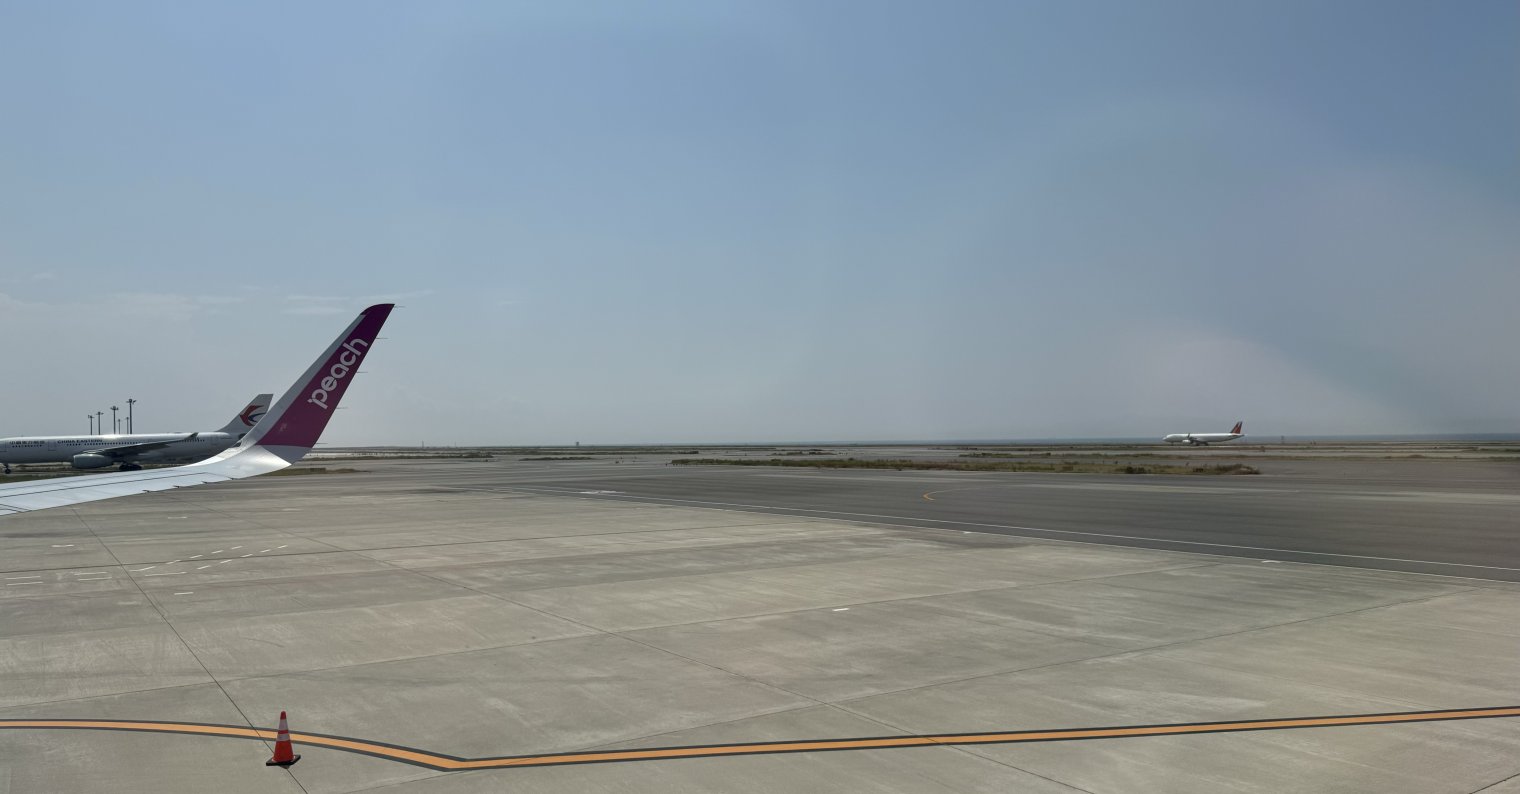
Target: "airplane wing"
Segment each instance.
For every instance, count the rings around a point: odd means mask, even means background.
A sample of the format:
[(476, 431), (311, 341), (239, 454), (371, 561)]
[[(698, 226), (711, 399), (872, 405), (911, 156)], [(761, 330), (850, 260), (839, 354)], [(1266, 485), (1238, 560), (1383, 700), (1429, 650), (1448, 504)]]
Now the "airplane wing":
[(209, 459), (184, 466), (128, 472), (55, 478), (0, 486), (0, 516), (138, 494), (246, 478), (286, 468), (306, 454), (314, 446), (394, 305), (378, 304), (364, 310), (290, 388), (255, 427), (237, 445)]
[(195, 440), (199, 435), (199, 431), (188, 435), (183, 438), (164, 441), (98, 448), (85, 451), (86, 453), (107, 455), (113, 458), (125, 458), (135, 456), (146, 452), (165, 448), (175, 444)]
[(213, 459), (190, 465), (141, 471), (41, 479), (32, 482), (0, 485), (0, 516), (138, 494), (225, 481), (253, 476), (287, 467), (291, 463), (261, 450), (246, 450), (244, 454), (221, 460)]

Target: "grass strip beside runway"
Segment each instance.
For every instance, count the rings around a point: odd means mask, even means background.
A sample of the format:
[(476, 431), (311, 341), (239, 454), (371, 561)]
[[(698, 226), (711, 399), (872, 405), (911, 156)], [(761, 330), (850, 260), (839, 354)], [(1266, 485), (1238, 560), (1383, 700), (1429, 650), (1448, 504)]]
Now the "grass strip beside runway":
[(792, 459), (770, 458), (678, 458), (670, 461), (671, 465), (746, 466), (766, 466), (800, 468), (949, 471), (970, 472), (1017, 472), (1050, 473), (1193, 475), (1252, 475), (1261, 473), (1257, 468), (1243, 464), (1177, 465), (1112, 461), (1015, 461), (824, 458)]

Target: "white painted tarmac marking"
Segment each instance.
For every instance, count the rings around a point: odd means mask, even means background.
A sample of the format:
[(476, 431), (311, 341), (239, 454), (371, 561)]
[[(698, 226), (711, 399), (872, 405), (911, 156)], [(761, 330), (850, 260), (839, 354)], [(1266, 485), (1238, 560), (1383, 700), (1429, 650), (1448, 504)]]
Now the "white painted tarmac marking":
[(65, 548), (72, 547), (76, 544), (53, 544), (51, 548)]
[(228, 559), (221, 561), (215, 564), (221, 565), (219, 564), (226, 564), (231, 562), (234, 560)]
[(225, 550), (220, 549), (212, 552), (211, 554), (219, 554), (223, 552)]
[(170, 565), (178, 563), (182, 561), (183, 560), (176, 559), (163, 564), (166, 565)]
[(4, 577), (8, 580), (21, 579), (31, 579), (40, 578), (41, 575), (24, 575), (20, 576), (16, 576)]
[(836, 608), (831, 611), (835, 612), (838, 612), (849, 611), (848, 607), (844, 608)]
[(188, 559), (198, 559), (206, 555), (201, 554), (203, 555), (196, 555)]
[(185, 571), (179, 571), (175, 572), (169, 572), (149, 574), (144, 575), (150, 577), (155, 576), (178, 575), (186, 574)]
[(176, 592), (173, 594), (178, 595), (186, 595), (193, 594), (193, 591), (182, 591), (180, 592)]
[(95, 572), (76, 572), (73, 574), (77, 576), (98, 575), (108, 575), (108, 572), (104, 571), (99, 571)]
[(242, 555), (241, 554), (239, 558), (246, 558), (252, 556), (253, 556), (251, 552), (247, 554)]
[(282, 545), (275, 547), (278, 549), (283, 549), (285, 548), (289, 545), (287, 544), (283, 545)]
[[(628, 500), (658, 501), (757, 510), (779, 510), (795, 512), (887, 519), (908, 522), (927, 522), (1065, 535), (1118, 539), (1189, 546), (1261, 551), (1309, 556), (1382, 561), (1489, 570), (1520, 571), (1520, 568), (1362, 555), (1347, 554), (1178, 540), (1116, 534), (1053, 529), (929, 518), (835, 511), (801, 507), (788, 507), (688, 500), (651, 496), (629, 496)], [(506, 489), (547, 491), (564, 495), (574, 495), (575, 492), (538, 486), (506, 485)]]
[(133, 573), (134, 572), (140, 572), (150, 570), (157, 567), (157, 565), (152, 565), (142, 568), (138, 569), (134, 569)]
[(9, 582), (6, 586), (17, 586), (35, 584), (40, 584), (44, 582), (40, 581)]
[(272, 549), (264, 549), (257, 553), (261, 553), (260, 554), (269, 552)]
[(203, 570), (212, 566), (208, 564), (208, 565), (203, 566), (199, 566), (196, 570)]
[(243, 546), (234, 546), (229, 550), (237, 550), (243, 548)]
[(106, 576), (101, 577), (83, 578), (76, 579), (76, 581), (96, 581), (107, 580), (112, 577)]

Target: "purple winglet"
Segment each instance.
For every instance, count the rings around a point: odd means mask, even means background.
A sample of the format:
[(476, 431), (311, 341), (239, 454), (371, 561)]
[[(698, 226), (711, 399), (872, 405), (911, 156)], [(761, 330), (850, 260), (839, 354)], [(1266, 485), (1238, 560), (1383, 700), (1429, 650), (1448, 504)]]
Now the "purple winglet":
[(315, 445), (395, 304), (376, 304), (365, 309), (270, 410), (268, 415), (244, 440), (243, 446), (290, 447), (309, 449)]

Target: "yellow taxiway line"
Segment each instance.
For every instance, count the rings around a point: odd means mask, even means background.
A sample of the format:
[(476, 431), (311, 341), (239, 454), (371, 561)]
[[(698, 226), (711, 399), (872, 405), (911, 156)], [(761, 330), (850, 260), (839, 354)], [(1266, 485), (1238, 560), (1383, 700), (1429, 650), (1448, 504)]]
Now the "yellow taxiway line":
[[(930, 734), (864, 738), (825, 739), (595, 751), (468, 759), (402, 746), (332, 735), (291, 732), (293, 743), (368, 755), (442, 771), (453, 771), (727, 756), (962, 745), (1024, 743), (1200, 734), (1515, 717), (1520, 717), (1520, 706), (1355, 715), (1110, 727), (947, 734)], [(225, 725), (171, 722), (77, 719), (0, 719), (0, 729), (111, 730), (211, 736), (271, 741), (276, 738), (276, 730)]]

